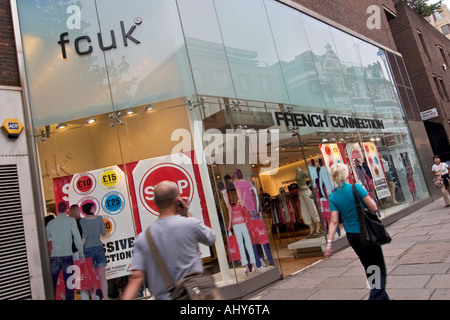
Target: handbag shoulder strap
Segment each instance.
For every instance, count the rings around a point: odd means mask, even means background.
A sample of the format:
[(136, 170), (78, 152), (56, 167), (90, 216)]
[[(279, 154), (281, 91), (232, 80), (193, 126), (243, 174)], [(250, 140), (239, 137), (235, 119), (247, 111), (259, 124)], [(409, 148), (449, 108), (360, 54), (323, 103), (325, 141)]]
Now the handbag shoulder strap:
[(352, 184), (352, 186), (354, 197), (355, 202), (357, 210), (358, 217), (358, 221), (360, 226), (360, 238), (362, 243), (365, 244), (366, 242), (366, 231), (365, 222), (362, 211), (363, 210), (361, 204), (360, 200), (359, 195), (357, 192), (355, 184)]
[(359, 194), (357, 192), (355, 184), (352, 184), (353, 193), (355, 201), (355, 203), (357, 207), (358, 213), (362, 210), (362, 207), (360, 201)]
[(150, 227), (148, 227), (146, 231), (146, 235), (147, 241), (155, 259), (159, 269), (163, 276), (168, 287), (169, 289), (173, 284), (173, 282), (162, 259), (151, 236), (150, 233)]

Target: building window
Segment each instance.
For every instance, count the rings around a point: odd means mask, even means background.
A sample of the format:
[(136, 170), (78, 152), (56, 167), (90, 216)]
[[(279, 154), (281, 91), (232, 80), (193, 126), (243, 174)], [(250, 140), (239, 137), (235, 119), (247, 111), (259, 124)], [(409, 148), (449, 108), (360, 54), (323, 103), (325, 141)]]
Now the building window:
[(440, 76), (438, 79), (441, 87), (442, 89), (443, 94), (446, 101), (449, 101), (450, 100), (449, 97), (445, 84), (442, 78)]
[(440, 16), (440, 13), (436, 11), (436, 12), (433, 13), (432, 16), (433, 14), (433, 19), (436, 21), (441, 19), (443, 18), (441, 14)]
[(444, 88), (441, 81), (440, 81), (436, 75), (433, 75), (433, 79), (437, 90), (441, 99), (446, 101), (443, 89)]
[(443, 34), (446, 35), (450, 34), (450, 24), (445, 24), (447, 25), (443, 25), (441, 28)]
[(440, 52), (442, 57), (445, 64), (444, 70), (446, 70), (448, 66), (448, 62), (444, 51), (442, 47), (439, 45), (438, 44), (439, 50)]
[(431, 61), (430, 56), (428, 52), (427, 47), (422, 34), (419, 30), (417, 30), (420, 41), (426, 57), (429, 61)]

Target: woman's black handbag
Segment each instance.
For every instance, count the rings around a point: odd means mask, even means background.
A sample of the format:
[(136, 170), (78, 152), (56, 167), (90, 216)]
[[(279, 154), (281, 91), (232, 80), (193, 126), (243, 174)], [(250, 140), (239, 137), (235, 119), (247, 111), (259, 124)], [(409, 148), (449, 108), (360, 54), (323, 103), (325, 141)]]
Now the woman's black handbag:
[(386, 231), (382, 222), (375, 213), (370, 212), (367, 208), (362, 208), (359, 197), (354, 184), (352, 186), (355, 201), (358, 213), (360, 228), (360, 233), (361, 241), (363, 245), (382, 245), (387, 244), (391, 242), (391, 238), (387, 231)]

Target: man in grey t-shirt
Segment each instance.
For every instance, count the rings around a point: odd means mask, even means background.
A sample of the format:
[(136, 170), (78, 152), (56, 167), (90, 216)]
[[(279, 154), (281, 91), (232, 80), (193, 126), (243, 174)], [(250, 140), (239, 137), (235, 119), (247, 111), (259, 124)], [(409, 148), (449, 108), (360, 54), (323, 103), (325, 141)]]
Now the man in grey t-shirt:
[[(207, 227), (199, 220), (191, 216), (188, 210), (188, 204), (185, 198), (180, 198), (176, 184), (168, 181), (163, 181), (156, 186), (154, 190), (155, 202), (159, 210), (159, 218), (149, 227), (152, 237), (173, 281), (178, 281), (189, 272), (203, 272), (203, 266), (198, 246), (199, 242), (209, 246), (213, 245), (215, 240), (215, 232)], [(145, 272), (149, 283), (151, 292), (157, 300), (171, 300), (167, 286), (148, 245), (145, 234), (146, 230), (137, 236), (135, 243), (132, 264), (132, 273), (122, 298), (126, 300), (135, 298), (144, 280)]]

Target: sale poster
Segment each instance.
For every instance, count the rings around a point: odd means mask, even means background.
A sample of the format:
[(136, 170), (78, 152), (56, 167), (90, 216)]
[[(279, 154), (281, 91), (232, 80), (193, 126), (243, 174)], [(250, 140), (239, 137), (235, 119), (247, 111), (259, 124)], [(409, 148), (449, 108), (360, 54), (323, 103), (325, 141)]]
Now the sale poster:
[[(176, 182), (180, 196), (188, 198), (189, 208), (191, 215), (202, 221), (207, 225), (210, 223), (203, 218), (208, 216), (204, 203), (203, 194), (199, 192), (203, 189), (200, 183), (198, 173), (197, 175), (191, 157), (181, 153), (179, 162), (173, 163), (171, 155), (142, 160), (137, 163), (132, 170), (132, 182), (134, 189), (135, 200), (133, 201), (138, 212), (138, 216), (140, 224), (140, 230), (144, 230), (155, 221), (159, 216), (157, 207), (154, 201), (154, 188), (160, 182), (165, 180)], [(210, 256), (210, 252), (209, 247), (201, 244), (199, 247), (202, 257), (206, 257)], [(128, 165), (126, 170), (131, 170)]]
[[(81, 210), (82, 206), (87, 203), (93, 203), (95, 208), (95, 215), (102, 216), (105, 226), (106, 234), (101, 238), (106, 255), (107, 265), (105, 269), (107, 279), (115, 278), (128, 275), (132, 257), (133, 246), (136, 235), (135, 234), (131, 208), (129, 200), (124, 171), (117, 166), (109, 167), (76, 174), (72, 178), (68, 186), (64, 187), (63, 191), (66, 191), (69, 205), (78, 204)], [(81, 212), (82, 219), (85, 215)]]
[(337, 144), (333, 143), (332, 143), (323, 144), (319, 145), (323, 157), (324, 163), (327, 167), (329, 170), (333, 164), (336, 163), (344, 163), (340, 150)]
[(352, 170), (355, 181), (356, 182), (360, 184), (366, 188), (366, 190), (370, 191), (370, 189), (366, 184), (364, 181), (361, 181), (361, 177), (356, 170), (356, 166), (355, 161), (356, 159), (361, 165), (364, 161), (364, 154), (359, 143), (347, 143), (345, 147), (346, 148), (346, 152), (349, 159), (350, 165), (350, 167)]
[[(180, 155), (180, 161), (173, 163), (171, 155), (143, 160), (125, 164), (126, 175), (122, 166), (113, 166), (53, 179), (53, 186), (56, 204), (64, 200), (69, 207), (73, 204), (78, 204), (81, 210), (82, 205), (89, 202), (94, 204), (95, 210), (95, 215), (101, 215), (105, 223), (106, 235), (101, 238), (107, 259), (106, 273), (107, 279), (115, 278), (128, 275), (132, 257), (132, 248), (136, 236), (158, 218), (158, 211), (154, 201), (154, 188), (160, 181), (167, 180), (176, 182), (181, 197), (187, 197), (192, 215), (210, 226), (209, 218), (198, 166), (191, 161), (194, 156), (194, 152), (189, 152)], [(210, 248), (201, 244), (200, 249), (203, 258), (210, 256)]]
[(372, 142), (366, 142), (362, 143), (368, 166), (370, 170), (372, 176), (372, 180), (375, 187), (375, 190), (379, 199), (385, 198), (391, 196), (388, 186), (387, 181), (382, 164), (382, 161), (377, 148)]

